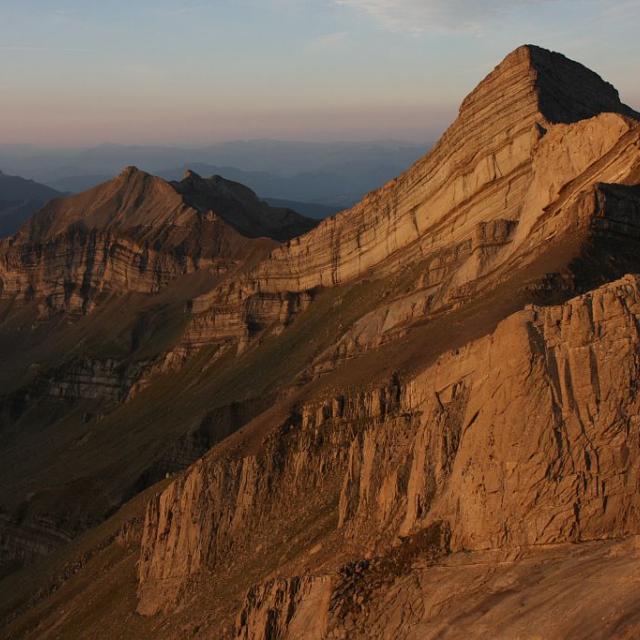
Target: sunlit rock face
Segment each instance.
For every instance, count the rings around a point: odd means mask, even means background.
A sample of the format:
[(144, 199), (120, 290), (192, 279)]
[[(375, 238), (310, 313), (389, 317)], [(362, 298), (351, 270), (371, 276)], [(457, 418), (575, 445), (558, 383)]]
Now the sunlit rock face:
[[(419, 322), (429, 336), (429, 319), (458, 312), (485, 295), (492, 305), (501, 296), (566, 299), (563, 303), (507, 313), (490, 334), (442, 353), (418, 373), (373, 390), (341, 394), (301, 405), (283, 421), (272, 424), (245, 456), (241, 444), (212, 451), (148, 505), (139, 566), (139, 612), (150, 614), (173, 609), (198, 575), (225, 573), (229, 556), (244, 557), (259, 548), (256, 560), (281, 553), (283, 529), (301, 508), (334, 509), (333, 535), (363, 554), (361, 595), (349, 592), (354, 569), (332, 567), (326, 557), (316, 563), (320, 573), (266, 581), (250, 588), (235, 627), (238, 638), (372, 637), (411, 637), (411, 615), (380, 623), (379, 601), (368, 602), (372, 589), (381, 600), (393, 580), (412, 570), (409, 562), (387, 585), (379, 573), (393, 549), (417, 540), (417, 556), (436, 558), (462, 552), (511, 554), (540, 546), (621, 538), (640, 534), (638, 405), (635, 390), (638, 371), (640, 295), (637, 276), (623, 274), (636, 268), (640, 211), (640, 129), (636, 113), (619, 102), (617, 92), (595, 74), (559, 55), (525, 46), (508, 56), (464, 101), (458, 118), (432, 152), (403, 175), (356, 206), (274, 251), (237, 285), (213, 291), (194, 302), (196, 316), (187, 334), (214, 341), (229, 332), (228, 313), (217, 306), (231, 302), (239, 342), (248, 309), (284, 293), (294, 296), (364, 278), (387, 279), (417, 263), (423, 268), (406, 280), (406, 290), (374, 303), (314, 365), (317, 375), (340, 370), (341, 363), (404, 337)], [(300, 554), (298, 566), (314, 565), (308, 548)], [(356, 602), (345, 623), (344, 597)], [(315, 605), (317, 615), (312, 621), (307, 613)]]
[[(586, 246), (593, 229), (601, 183), (634, 184), (639, 168), (637, 114), (620, 102), (616, 90), (590, 70), (560, 55), (527, 45), (511, 53), (463, 102), (458, 117), (434, 148), (404, 174), (368, 196), (355, 207), (321, 223), (316, 229), (277, 248), (239, 283), (217, 288), (193, 300), (194, 319), (185, 340), (199, 346), (230, 336), (229, 318), (233, 316), (233, 335), (243, 344), (249, 337), (249, 325), (265, 326), (290, 319), (292, 308), (273, 307), (273, 298), (293, 300), (293, 310), (304, 307), (299, 298), (320, 288), (340, 286), (363, 278), (374, 279), (400, 274), (402, 286), (348, 334), (340, 348), (350, 353), (378, 345), (403, 331), (404, 325), (461, 305), (521, 272), (523, 281), (567, 268)], [(549, 249), (554, 243), (565, 245), (554, 255)], [(580, 236), (584, 240), (567, 247), (568, 239)], [(537, 264), (544, 253), (548, 265)]]
[(281, 240), (285, 240), (311, 229), (315, 223), (289, 210), (269, 207), (247, 188), (219, 177), (204, 179), (189, 171), (181, 182), (170, 183), (128, 166), (115, 178), (84, 193), (51, 201), (40, 211), (13, 237), (0, 243), (0, 293), (1, 297), (43, 301), (50, 309), (85, 313), (91, 311), (102, 294), (157, 293), (173, 280), (196, 271), (206, 271), (219, 278), (245, 263), (263, 256)]

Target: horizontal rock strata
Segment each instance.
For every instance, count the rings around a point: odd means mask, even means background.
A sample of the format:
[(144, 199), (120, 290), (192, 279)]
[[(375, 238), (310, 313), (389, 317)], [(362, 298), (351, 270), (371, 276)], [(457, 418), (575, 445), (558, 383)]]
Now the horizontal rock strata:
[[(400, 334), (406, 326), (478, 297), (520, 271), (520, 288), (537, 273), (540, 278), (552, 271), (570, 270), (572, 260), (580, 253), (579, 239), (588, 242), (590, 228), (601, 210), (595, 202), (601, 182), (635, 184), (640, 166), (640, 132), (638, 115), (620, 102), (616, 92), (598, 76), (561, 56), (525, 46), (507, 57), (464, 101), (458, 117), (433, 150), (404, 174), (367, 197), (355, 207), (321, 223), (316, 229), (277, 248), (242, 280), (201, 295), (192, 302), (194, 318), (185, 336), (186, 342), (200, 345), (228, 339), (231, 334), (244, 345), (252, 327), (282, 326), (278, 314), (271, 313), (271, 299), (311, 294), (320, 287), (335, 287), (360, 278), (399, 277), (402, 289), (370, 313), (344, 340), (366, 350)], [(558, 86), (575, 84), (574, 72), (582, 81), (575, 86), (585, 102), (572, 103)], [(552, 242), (563, 247), (547, 269), (536, 267), (537, 258), (549, 254)], [(557, 70), (552, 80), (545, 77), (548, 65)], [(587, 107), (587, 95), (598, 95), (593, 107)], [(602, 216), (616, 216), (611, 206)], [(229, 330), (229, 317), (233, 316), (233, 331)], [(611, 230), (618, 234), (623, 228), (612, 226)]]

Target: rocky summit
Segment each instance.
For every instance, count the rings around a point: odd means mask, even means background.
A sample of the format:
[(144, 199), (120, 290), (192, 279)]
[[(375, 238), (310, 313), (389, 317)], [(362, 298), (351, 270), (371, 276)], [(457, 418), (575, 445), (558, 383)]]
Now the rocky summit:
[(80, 195), (54, 199), (0, 246), (0, 348), (3, 355), (0, 418), (0, 472), (0, 623), (5, 638), (91, 638), (293, 640), (472, 638), (635, 638), (640, 636), (640, 398), (640, 114), (621, 102), (616, 89), (589, 69), (558, 54), (527, 44), (508, 55), (463, 101), (456, 120), (426, 156), (355, 206), (319, 223), (268, 205), (241, 184), (188, 172), (181, 182), (166, 182), (129, 166), (115, 179)]

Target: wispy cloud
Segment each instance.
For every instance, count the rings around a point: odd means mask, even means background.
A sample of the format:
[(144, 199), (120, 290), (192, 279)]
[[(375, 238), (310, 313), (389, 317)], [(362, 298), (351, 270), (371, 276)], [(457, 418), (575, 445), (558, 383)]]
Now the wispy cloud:
[[(477, 31), (497, 16), (511, 12), (516, 6), (525, 4), (525, 0), (333, 0), (336, 4), (350, 7), (362, 11), (371, 16), (389, 30), (418, 34), (430, 31), (448, 31), (471, 32)], [(538, 0), (543, 2), (548, 0)]]
[(339, 48), (344, 44), (348, 37), (348, 32), (342, 31), (321, 35), (310, 42), (307, 49), (311, 51), (321, 52), (334, 50)]

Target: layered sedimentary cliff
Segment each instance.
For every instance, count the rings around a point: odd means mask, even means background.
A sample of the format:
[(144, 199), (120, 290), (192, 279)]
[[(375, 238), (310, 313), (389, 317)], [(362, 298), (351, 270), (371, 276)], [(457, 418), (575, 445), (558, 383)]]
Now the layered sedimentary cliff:
[(230, 454), (212, 452), (153, 501), (147, 510), (140, 565), (140, 611), (150, 613), (171, 605), (192, 576), (204, 570), (215, 571), (231, 555), (270, 545), (263, 553), (278, 553), (282, 523), (303, 517), (302, 505), (334, 509), (336, 530), (363, 553), (381, 552), (386, 545), (437, 526), (447, 526), (447, 552), (498, 549), (506, 551), (533, 546), (640, 535), (640, 439), (637, 394), (640, 306), (640, 283), (636, 277), (627, 277), (558, 306), (529, 308), (508, 318), (490, 335), (441, 357), (417, 377), (368, 392), (304, 405), (264, 439), (258, 452), (242, 456), (242, 445)]
[[(33, 434), (41, 431), (43, 422), (51, 428), (52, 442), (64, 443), (58, 454), (69, 454), (91, 441), (86, 432), (147, 388), (151, 381), (181, 369), (190, 355), (189, 345), (175, 344), (189, 313), (188, 298), (254, 265), (282, 240), (312, 228), (316, 223), (286, 209), (270, 207), (244, 186), (216, 177), (206, 180), (190, 172), (179, 182), (169, 183), (130, 166), (112, 180), (81, 194), (51, 200), (13, 236), (0, 242), (0, 345), (5, 366), (0, 394), (0, 448), (4, 455), (32, 468), (23, 477), (7, 478), (0, 499), (0, 509), (7, 509), (1, 535), (0, 564), (19, 562), (49, 551), (95, 522), (96, 517), (81, 513), (56, 493), (76, 494), (75, 463), (62, 471), (60, 485), (52, 492), (46, 477), (50, 462), (38, 454)], [(221, 409), (215, 405), (178, 429), (169, 423), (169, 440), (164, 443), (148, 422), (147, 448), (157, 448), (148, 461), (132, 473), (120, 454), (111, 449), (121, 473), (129, 476), (125, 483), (118, 482), (116, 504), (168, 473), (185, 468), (226, 432), (224, 424), (205, 437), (193, 436), (208, 413)], [(44, 536), (46, 544), (31, 541), (43, 520), (52, 523)], [(104, 510), (111, 497), (107, 497), (97, 509)], [(105, 478), (94, 466), (92, 474)], [(86, 450), (80, 457), (92, 457)], [(30, 463), (40, 457), (40, 465)]]
[(217, 177), (207, 180), (189, 172), (181, 182), (169, 183), (129, 166), (115, 179), (79, 195), (53, 200), (27, 222), (18, 234), (0, 243), (0, 295), (4, 298), (35, 299), (52, 309), (89, 313), (102, 293), (156, 293), (179, 277), (202, 269), (219, 277), (263, 255), (277, 244), (267, 238), (288, 239), (313, 227), (315, 223), (289, 210), (272, 208), (262, 202), (249, 189)]
[[(251, 589), (237, 625), (238, 637), (303, 637), (295, 611), (306, 621), (311, 602), (325, 601), (318, 626), (307, 622), (307, 631), (320, 637), (352, 637), (339, 617), (328, 623), (344, 585), (330, 576), (355, 559), (387, 558), (427, 532), (441, 532), (417, 555), (498, 551), (507, 554), (539, 546), (624, 537), (640, 533), (638, 446), (636, 394), (639, 296), (636, 276), (628, 276), (552, 307), (531, 305), (501, 321), (493, 333), (442, 355), (410, 379), (396, 378), (384, 388), (292, 406), (288, 417), (267, 431), (259, 420), (202, 460), (148, 506), (139, 569), (139, 610), (147, 614), (172, 609), (201, 573), (225, 573), (230, 554), (250, 555), (257, 564), (283, 553), (280, 523), (310, 509), (334, 515), (324, 543), (335, 555), (305, 547), (294, 529), (298, 558), (287, 557), (286, 567), (317, 565), (319, 576), (270, 581)], [(236, 309), (258, 308), (257, 301), (287, 292), (293, 296), (360, 277), (389, 278), (415, 264), (419, 273), (407, 275), (405, 292), (368, 310), (314, 366), (316, 375), (338, 367), (341, 358), (351, 358), (414, 333), (429, 336), (429, 320), (449, 313), (462, 333), (459, 311), (485, 294), (490, 304), (501, 296), (513, 296), (517, 304), (566, 298), (637, 268), (640, 160), (640, 131), (636, 114), (620, 103), (614, 90), (593, 74), (553, 54), (527, 46), (508, 57), (462, 105), (460, 117), (431, 154), (394, 183), (309, 234), (273, 252), (241, 283), (198, 299), (192, 328), (214, 327), (209, 337), (216, 341), (221, 316), (216, 300), (235, 300)], [(366, 636), (366, 609), (359, 600), (352, 614), (352, 631)], [(581, 92), (574, 102), (564, 89), (579, 81)], [(499, 117), (485, 117), (500, 93)], [(237, 337), (242, 335), (243, 313), (236, 313)], [(349, 552), (334, 553), (339, 539)], [(600, 96), (587, 109), (589, 93)], [(368, 213), (366, 225), (356, 212)]]
[(378, 345), (413, 321), (420, 321), (489, 291), (519, 270), (522, 282), (531, 280), (537, 257), (549, 251), (549, 243), (563, 244), (551, 266), (536, 270), (541, 277), (553, 271), (567, 270), (582, 250), (577, 242), (568, 250), (567, 239), (580, 234), (586, 241), (595, 215), (598, 183), (635, 183), (640, 161), (640, 132), (637, 114), (620, 102), (616, 90), (591, 71), (561, 56), (533, 47), (523, 47), (508, 56), (463, 102), (458, 117), (432, 151), (404, 174), (365, 198), (359, 205), (321, 223), (315, 230), (274, 250), (241, 284), (218, 288), (194, 300), (195, 317), (185, 339), (197, 345), (215, 342), (230, 333), (226, 321), (234, 305), (234, 336), (241, 342), (247, 338), (250, 325), (269, 326), (277, 323), (270, 306), (261, 314), (261, 301), (287, 296), (294, 299), (319, 287), (334, 287), (359, 278), (378, 278), (403, 273), (402, 289), (370, 313), (345, 341)]

